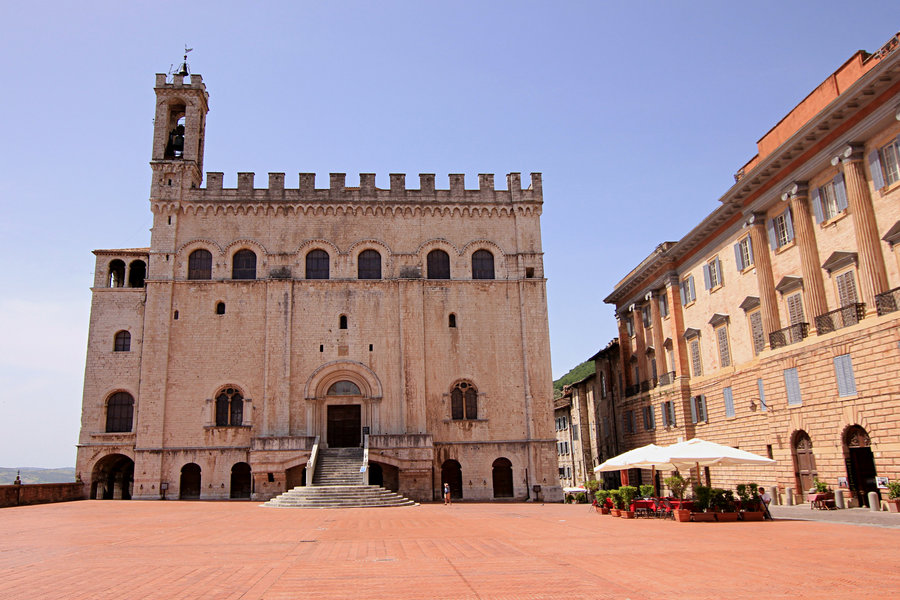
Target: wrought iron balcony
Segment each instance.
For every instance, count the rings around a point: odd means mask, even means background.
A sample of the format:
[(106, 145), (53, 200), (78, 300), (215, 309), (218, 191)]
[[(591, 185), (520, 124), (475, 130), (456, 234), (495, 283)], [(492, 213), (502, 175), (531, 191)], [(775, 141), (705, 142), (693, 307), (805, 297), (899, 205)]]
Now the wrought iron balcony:
[(876, 309), (879, 316), (900, 310), (900, 287), (898, 287), (883, 293), (876, 295)]
[(659, 377), (659, 385), (662, 386), (668, 385), (674, 382), (676, 375), (676, 371), (671, 371), (666, 373), (665, 373)]
[(865, 303), (857, 303), (847, 305), (835, 310), (817, 316), (815, 320), (817, 333), (820, 335), (828, 333), (844, 327), (854, 325), (864, 318), (865, 314)]
[(775, 349), (799, 342), (806, 338), (808, 335), (809, 324), (804, 322), (795, 324), (790, 326), (770, 333), (769, 338), (771, 348)]
[(646, 392), (650, 390), (651, 388), (651, 383), (649, 380), (645, 380), (640, 383), (640, 391), (642, 392)]
[(636, 395), (640, 392), (640, 384), (634, 384), (626, 386), (625, 391), (625, 396), (628, 397)]

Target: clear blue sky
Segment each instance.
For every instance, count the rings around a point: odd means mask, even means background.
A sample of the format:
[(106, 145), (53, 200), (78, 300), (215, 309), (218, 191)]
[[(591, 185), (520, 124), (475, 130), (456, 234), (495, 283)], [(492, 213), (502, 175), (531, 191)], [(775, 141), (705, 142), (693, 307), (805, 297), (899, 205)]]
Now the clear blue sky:
[(0, 405), (4, 426), (0, 442), (0, 466), (72, 466), (76, 454), (94, 249), (149, 245), (149, 192), (154, 72), (166, 72), (189, 44), (191, 69), (203, 75), (211, 96), (204, 169), (224, 172), (226, 185), (234, 185), (237, 171), (254, 171), (264, 185), (267, 172), (284, 172), (294, 186), (297, 172), (316, 172), (323, 188), (330, 173), (378, 172), (378, 186), (388, 186), (388, 173), (438, 173), (438, 186), (447, 187), (447, 173), (466, 172), (469, 187), (477, 186), (477, 173), (543, 172), (544, 189), (543, 238), (548, 285), (553, 371), (557, 378), (617, 335), (611, 309), (601, 302), (616, 282), (663, 240), (677, 240), (717, 206), (718, 199), (733, 183), (732, 174), (755, 154), (755, 141), (859, 48), (874, 51), (900, 29), (900, 2), (873, 0), (863, 5), (834, 1), (734, 3), (728, 2), (382, 2), (23, 2), (7, 4), (0, 26), (0, 116), (4, 142), (0, 147), (0, 247), (6, 268), (0, 291)]

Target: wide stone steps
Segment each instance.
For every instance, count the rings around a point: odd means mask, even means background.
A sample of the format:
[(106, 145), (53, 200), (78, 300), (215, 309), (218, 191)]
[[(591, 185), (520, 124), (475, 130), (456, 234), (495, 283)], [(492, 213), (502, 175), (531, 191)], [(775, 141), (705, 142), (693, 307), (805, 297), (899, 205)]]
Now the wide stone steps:
[(320, 450), (313, 479), (313, 486), (348, 485), (358, 485), (364, 483), (363, 474), (359, 472), (363, 462), (363, 450), (358, 448), (334, 448)]
[(341, 508), (414, 506), (416, 503), (391, 491), (379, 486), (369, 485), (323, 485), (321, 486), (298, 486), (266, 502), (264, 506), (280, 508)]

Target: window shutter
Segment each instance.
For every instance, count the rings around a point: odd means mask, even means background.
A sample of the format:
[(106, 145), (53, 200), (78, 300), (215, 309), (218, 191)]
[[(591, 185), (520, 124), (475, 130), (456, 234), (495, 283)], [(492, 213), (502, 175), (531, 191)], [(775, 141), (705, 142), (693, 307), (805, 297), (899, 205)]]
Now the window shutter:
[(655, 407), (652, 405), (650, 405), (648, 410), (651, 429), (655, 429)]
[(711, 288), (711, 277), (710, 275), (709, 264), (703, 265), (703, 270), (705, 289), (708, 290)]
[(767, 406), (765, 399), (763, 380), (760, 377), (757, 381), (759, 396), (760, 406), (761, 412), (766, 412), (768, 407)]
[(682, 281), (679, 286), (680, 294), (681, 298), (681, 302), (683, 306), (687, 304), (687, 301), (685, 291), (685, 281)]
[(718, 285), (724, 285), (724, 277), (719, 257), (717, 256), (715, 259), (716, 270), (718, 279)]
[(706, 408), (706, 400), (705, 395), (701, 395), (697, 397), (698, 403), (697, 409), (698, 413), (698, 420), (701, 422), (707, 422), (708, 420)]
[(777, 240), (775, 232), (775, 227), (774, 220), (771, 219), (767, 221), (767, 231), (770, 247), (773, 250), (777, 249)]
[(784, 376), (788, 402), (789, 405), (798, 405), (802, 404), (802, 399), (800, 390), (798, 373), (796, 368), (793, 368), (784, 370)]
[(726, 417), (734, 417), (735, 415), (733, 400), (732, 390), (729, 386), (723, 389), (723, 394), (725, 403)]
[(675, 426), (677, 425), (675, 413), (675, 406), (673, 401), (671, 401), (667, 404), (669, 405), (670, 415), (670, 425)]
[(790, 243), (794, 238), (794, 232), (792, 224), (791, 211), (789, 208), (784, 212), (784, 217), (787, 234), (787, 238)]
[(811, 201), (813, 210), (815, 217), (817, 223), (821, 223), (824, 221), (824, 217), (820, 194), (818, 188), (814, 188), (812, 191)]
[(697, 410), (697, 403), (698, 397), (692, 397), (690, 402), (691, 418), (692, 423), (697, 423), (698, 419)]
[[(749, 260), (749, 264), (751, 265), (755, 263), (753, 249), (752, 238), (748, 236), (746, 239), (747, 240), (747, 244)], [(750, 265), (745, 265), (748, 266)]]
[(836, 206), (839, 212), (846, 210), (848, 206), (848, 201), (846, 191), (846, 187), (843, 174), (839, 173), (833, 178), (833, 185), (835, 194)]
[(696, 295), (693, 276), (689, 276), (688, 280), (689, 288), (689, 292), (690, 300), (692, 301), (696, 300)]
[(668, 417), (666, 409), (666, 405), (664, 401), (663, 403), (660, 404), (661, 410), (662, 419), (662, 423), (664, 427), (668, 426)]
[(734, 250), (737, 270), (742, 271), (745, 267), (742, 256), (741, 247), (741, 242), (737, 242), (739, 243), (734, 244)]
[(877, 190), (885, 186), (878, 150), (877, 149), (870, 152), (868, 159), (869, 167), (875, 189)]

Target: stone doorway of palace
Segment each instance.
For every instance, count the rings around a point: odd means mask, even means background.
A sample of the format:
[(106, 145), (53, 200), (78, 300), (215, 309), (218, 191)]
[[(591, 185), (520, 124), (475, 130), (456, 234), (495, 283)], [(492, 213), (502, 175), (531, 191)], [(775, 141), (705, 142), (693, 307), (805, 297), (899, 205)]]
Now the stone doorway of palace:
[(327, 405), (327, 442), (329, 448), (356, 447), (361, 446), (361, 405), (357, 404)]
[(876, 469), (873, 453), (870, 446), (870, 439), (865, 429), (857, 425), (848, 428), (844, 436), (843, 445), (849, 487), (851, 491), (857, 498), (860, 506), (869, 506), (868, 497), (869, 492), (879, 492), (876, 482)]
[(131, 499), (131, 495), (133, 482), (134, 462), (131, 458), (121, 454), (111, 454), (100, 459), (94, 466), (91, 479), (91, 491), (90, 498), (95, 499)]
[(814, 453), (811, 439), (805, 431), (801, 430), (795, 432), (792, 447), (796, 483), (798, 487), (797, 492), (803, 495), (811, 489), (815, 487), (814, 484), (817, 477), (817, 473)]

